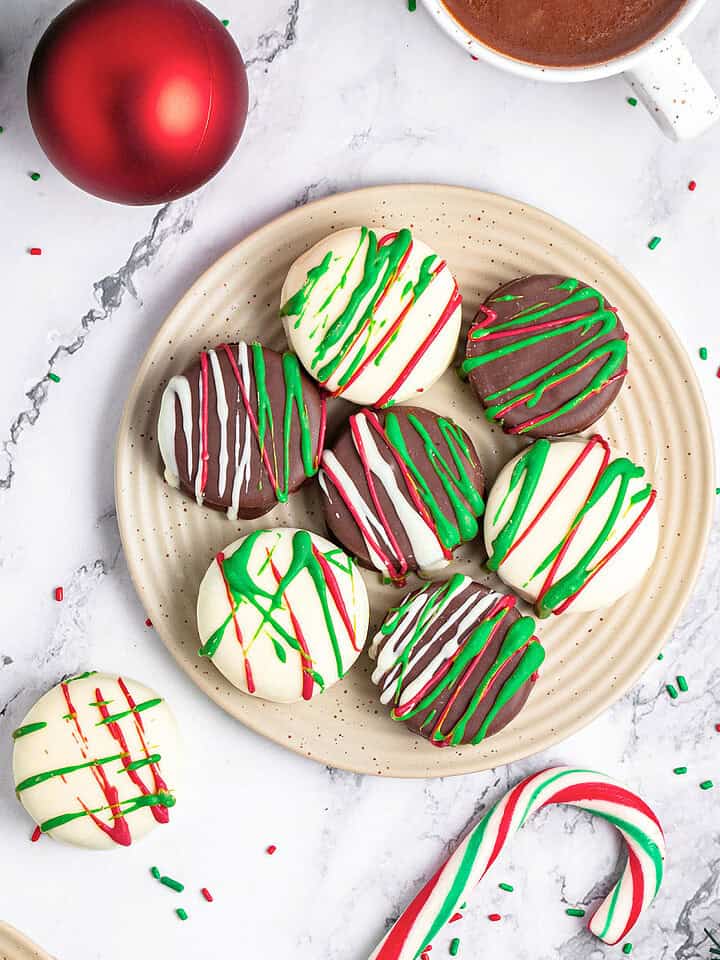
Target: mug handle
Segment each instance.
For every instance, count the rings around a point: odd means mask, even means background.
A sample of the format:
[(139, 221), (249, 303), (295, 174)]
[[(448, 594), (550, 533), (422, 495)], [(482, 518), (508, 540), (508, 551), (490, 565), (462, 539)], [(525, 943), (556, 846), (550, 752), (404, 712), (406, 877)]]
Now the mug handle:
[(634, 68), (627, 71), (624, 75), (638, 98), (648, 109), (662, 130), (672, 139), (683, 140), (698, 136), (710, 127), (720, 116), (720, 100), (692, 58), (689, 50), (680, 39), (670, 38), (648, 51)]

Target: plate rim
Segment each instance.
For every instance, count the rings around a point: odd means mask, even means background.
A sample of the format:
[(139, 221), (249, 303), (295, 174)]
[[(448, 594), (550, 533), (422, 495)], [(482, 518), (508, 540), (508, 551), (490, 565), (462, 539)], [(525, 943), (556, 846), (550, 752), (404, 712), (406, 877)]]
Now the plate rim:
[[(129, 548), (129, 521), (120, 495), (123, 443), (128, 435), (132, 411), (151, 363), (150, 359), (175, 313), (183, 310), (207, 277), (225, 262), (241, 254), (241, 248), (289, 220), (299, 219), (318, 208), (342, 203), (346, 198), (366, 194), (400, 194), (420, 190), (435, 194), (451, 192), (508, 204), (522, 214), (534, 214), (557, 225), (585, 242), (589, 251), (601, 260), (610, 260), (626, 285), (664, 321), (663, 335), (682, 356), (685, 368), (682, 372), (696, 400), (701, 417), (697, 425), (707, 456), (708, 470), (712, 478), (716, 470), (714, 442), (707, 404), (689, 353), (676, 330), (645, 288), (615, 255), (566, 221), (530, 203), (498, 193), (465, 186), (421, 181), (373, 185), (333, 193), (287, 210), (246, 234), (198, 274), (160, 323), (139, 364), (127, 395), (118, 427), (114, 449), (114, 489), (117, 520), (121, 543), (133, 586), (143, 606), (146, 593), (137, 559)], [(473, 764), (471, 759), (464, 769), (432, 772), (415, 769), (408, 763), (400, 773), (388, 773), (368, 767), (363, 769), (316, 748), (304, 749), (300, 743), (273, 737), (249, 716), (238, 716), (212, 684), (203, 685), (192, 663), (185, 660), (162, 628), (157, 627), (156, 632), (176, 663), (200, 690), (228, 714), (254, 732), (302, 757), (349, 772), (389, 779), (432, 779), (486, 771), (527, 758), (558, 745), (588, 725), (627, 694), (650, 664), (678, 623), (694, 589), (706, 555), (714, 514), (712, 480), (703, 487), (706, 492), (698, 505), (701, 542), (679, 590), (680, 597), (674, 616), (668, 620), (652, 654), (637, 667), (624, 673), (622, 679), (584, 714), (569, 724), (558, 740), (551, 732), (531, 745), (519, 743), (502, 763), (491, 766), (486, 763)]]

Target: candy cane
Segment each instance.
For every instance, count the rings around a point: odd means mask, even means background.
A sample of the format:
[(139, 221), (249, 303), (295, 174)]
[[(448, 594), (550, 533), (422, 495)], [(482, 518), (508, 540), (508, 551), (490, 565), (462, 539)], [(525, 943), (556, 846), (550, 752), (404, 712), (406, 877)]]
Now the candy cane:
[(506, 842), (527, 820), (533, 812), (551, 803), (562, 803), (581, 808), (608, 821), (616, 827), (626, 841), (628, 858), (620, 879), (592, 917), (588, 929), (607, 944), (615, 944), (626, 936), (643, 910), (652, 902), (661, 884), (665, 854), (664, 835), (655, 814), (639, 797), (606, 775), (592, 771), (567, 767), (554, 767), (529, 777), (514, 787), (476, 824), (401, 915), (371, 956), (369, 960), (415, 960), (452, 916), (497, 858)]

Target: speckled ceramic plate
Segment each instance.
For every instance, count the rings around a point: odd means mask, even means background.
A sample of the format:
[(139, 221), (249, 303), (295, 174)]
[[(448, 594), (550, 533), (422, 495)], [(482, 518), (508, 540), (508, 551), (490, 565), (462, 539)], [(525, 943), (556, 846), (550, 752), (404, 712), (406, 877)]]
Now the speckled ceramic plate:
[[(441, 776), (482, 770), (535, 752), (568, 737), (620, 697), (657, 653), (682, 610), (699, 567), (711, 520), (713, 472), (711, 437), (705, 407), (688, 358), (670, 326), (642, 288), (606, 252), (567, 225), (538, 210), (500, 196), (448, 186), (402, 185), (367, 189), (324, 199), (286, 214), (245, 239), (210, 268), (189, 290), (161, 327), (138, 372), (120, 426), (116, 464), (116, 493), (119, 525), (130, 571), (143, 603), (163, 642), (200, 688), (240, 721), (275, 741), (318, 761), (357, 772), (399, 776)], [(363, 223), (383, 230), (408, 225), (448, 260), (465, 298), (464, 319), (469, 323), (480, 300), (500, 283), (527, 273), (561, 273), (596, 284), (621, 311), (631, 339), (630, 375), (617, 401), (598, 426), (617, 448), (646, 466), (659, 491), (662, 532), (657, 558), (643, 585), (608, 610), (592, 614), (566, 614), (538, 624), (548, 655), (540, 678), (523, 712), (503, 731), (476, 747), (437, 749), (390, 720), (370, 681), (371, 663), (364, 654), (344, 680), (310, 703), (279, 705), (249, 697), (230, 686), (207, 659), (199, 659), (194, 610), (198, 585), (213, 555), (241, 533), (259, 526), (285, 525), (324, 530), (317, 487), (312, 483), (260, 521), (233, 523), (220, 513), (205, 509), (163, 483), (155, 433), (160, 395), (169, 376), (181, 370), (202, 349), (225, 340), (257, 338), (277, 350), (286, 347), (278, 312), (281, 284), (294, 257), (332, 230)], [(456, 418), (474, 439), (490, 481), (522, 443), (489, 426), (471, 392), (451, 369), (423, 398), (423, 405)], [(456, 568), (489, 583), (481, 539), (461, 550)], [(374, 625), (401, 595), (368, 573)], [(346, 403), (332, 403), (331, 424), (347, 414)]]
[(53, 960), (47, 953), (31, 941), (23, 934), (5, 922), (0, 922), (0, 960)]

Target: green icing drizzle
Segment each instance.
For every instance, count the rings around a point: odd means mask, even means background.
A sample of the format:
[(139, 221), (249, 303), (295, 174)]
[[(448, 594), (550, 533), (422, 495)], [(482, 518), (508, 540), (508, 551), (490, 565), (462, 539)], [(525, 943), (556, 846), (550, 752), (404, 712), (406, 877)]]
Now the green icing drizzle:
[(97, 726), (105, 725), (116, 722), (130, 715), (139, 713), (157, 706), (163, 702), (161, 698), (155, 698), (141, 702), (130, 708), (114, 714), (111, 714), (97, 722)]
[(25, 790), (31, 788), (58, 776), (64, 776), (82, 769), (100, 766), (121, 759), (123, 755), (121, 752), (108, 757), (96, 759), (81, 763), (54, 769), (36, 774), (29, 777), (20, 782), (15, 788), (17, 793), (23, 792)]
[(291, 457), (290, 450), (294, 410), (300, 430), (300, 448), (303, 467), (306, 477), (313, 477), (317, 471), (317, 462), (307, 406), (303, 392), (302, 373), (298, 359), (295, 354), (287, 352), (282, 355), (282, 364), (285, 392), (283, 423), (283, 459), (284, 469), (282, 481), (278, 475), (277, 454), (275, 447), (275, 427), (270, 394), (267, 385), (267, 375), (263, 347), (259, 342), (251, 343), (257, 396), (257, 442), (262, 457), (265, 452), (268, 433), (271, 439), (276, 499), (280, 502), (286, 502), (289, 494)]
[(120, 772), (140, 769), (146, 766), (159, 763), (161, 760), (161, 755), (157, 753), (144, 758), (133, 761), (124, 766)]
[[(551, 422), (576, 408), (589, 397), (599, 392), (621, 372), (627, 356), (627, 341), (619, 336), (600, 344), (600, 340), (618, 328), (618, 318), (615, 312), (604, 307), (604, 296), (592, 287), (581, 287), (578, 280), (568, 278), (554, 288), (569, 293), (566, 298), (551, 306), (540, 304), (518, 313), (510, 319), (499, 323), (480, 323), (471, 330), (469, 339), (479, 341), (505, 331), (510, 338), (517, 332), (521, 337), (476, 357), (468, 357), (460, 367), (464, 376), (481, 366), (529, 348), (536, 344), (579, 330), (583, 338), (579, 344), (526, 376), (522, 377), (484, 398), (487, 418), (502, 421), (509, 408), (517, 406), (520, 399), (530, 411), (536, 406), (547, 392), (597, 360), (604, 359), (585, 387), (555, 409), (536, 418), (532, 418), (512, 429), (512, 433), (523, 433)], [(595, 300), (590, 313), (562, 319), (549, 328), (539, 329), (543, 322), (562, 309)], [(517, 299), (512, 294), (495, 298), (493, 302)]]
[[(143, 795), (126, 800), (120, 800), (117, 805), (122, 811), (122, 815), (126, 816), (140, 809), (156, 806), (173, 807), (176, 802), (176, 798), (166, 791), (153, 794)], [(46, 833), (58, 827), (91, 814), (97, 814), (112, 808), (108, 806), (103, 806), (91, 810), (75, 812), (58, 815), (43, 822), (40, 826), (41, 831)]]
[(305, 283), (294, 295), (290, 297), (281, 310), (281, 316), (297, 316), (295, 327), (299, 326), (303, 318), (310, 297), (315, 286), (322, 276), (329, 270), (333, 257), (332, 252), (329, 251), (321, 263), (308, 271)]
[(13, 739), (16, 740), (38, 731), (47, 727), (47, 722), (40, 721), (33, 723), (27, 724), (20, 727), (15, 730), (12, 735)]
[(477, 519), (484, 511), (484, 501), (469, 475), (467, 464), (471, 459), (471, 453), (458, 427), (450, 419), (438, 418), (438, 425), (450, 451), (452, 464), (442, 455), (427, 430), (414, 414), (407, 415), (407, 421), (421, 438), (428, 460), (438, 477), (454, 511), (454, 521), (444, 513), (433, 494), (425, 478), (412, 459), (396, 414), (388, 412), (384, 426), (385, 432), (390, 443), (396, 449), (415, 481), (419, 495), (432, 517), (441, 543), (448, 549), (452, 549), (460, 543), (475, 538), (479, 530)]

